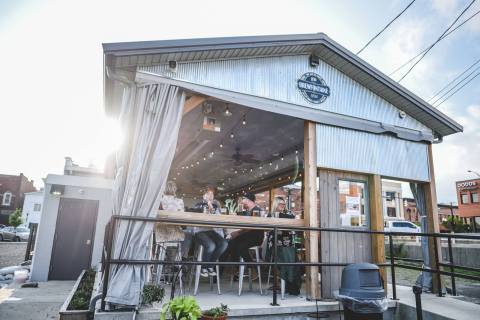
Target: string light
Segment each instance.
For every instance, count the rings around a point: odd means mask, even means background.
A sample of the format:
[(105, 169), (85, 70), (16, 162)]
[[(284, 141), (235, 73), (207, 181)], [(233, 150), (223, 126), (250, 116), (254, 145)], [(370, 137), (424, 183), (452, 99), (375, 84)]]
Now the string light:
[(223, 143), (220, 143), (219, 147), (222, 148), (223, 148)]
[(200, 163), (201, 162), (197, 161), (196, 164), (199, 165)]
[(271, 167), (273, 163), (270, 161), (269, 164)]
[(177, 172), (177, 175), (180, 175), (180, 172)]
[(235, 137), (233, 132), (230, 133), (230, 138), (233, 139)]
[(206, 158), (207, 160), (206, 155), (204, 155), (203, 159), (205, 162)]
[(295, 153), (296, 154), (298, 154), (299, 150), (298, 152), (298, 148), (296, 148)]
[(229, 104), (227, 104), (224, 114), (226, 115), (224, 116), (230, 117), (232, 114), (229, 109)]
[(282, 162), (284, 159), (284, 157), (282, 153), (281, 160)]
[(246, 125), (246, 116), (244, 116), (242, 121), (242, 125)]

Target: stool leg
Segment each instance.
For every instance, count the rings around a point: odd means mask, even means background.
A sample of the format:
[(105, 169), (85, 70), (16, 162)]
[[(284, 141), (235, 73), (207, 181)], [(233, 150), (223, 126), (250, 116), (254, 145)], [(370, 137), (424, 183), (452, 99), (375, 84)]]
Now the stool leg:
[[(160, 283), (161, 279), (163, 276), (163, 272), (164, 266), (163, 264), (159, 264), (157, 270), (157, 284)], [(166, 249), (162, 246), (160, 244), (159, 251), (159, 261), (164, 261), (165, 259), (166, 253)]]
[[(241, 265), (239, 271), (239, 284), (238, 295), (240, 296), (242, 291), (243, 285), (243, 281), (245, 265)], [(244, 259), (242, 258), (240, 258), (240, 262), (244, 262)]]
[[(201, 264), (197, 265), (196, 267), (195, 282), (194, 295), (197, 295), (198, 291), (199, 281), (200, 278)], [(200, 246), (198, 251), (199, 251), (197, 259), (197, 261), (202, 261), (203, 247), (204, 246)]]
[(285, 280), (281, 279), (281, 299), (284, 300), (285, 298)]
[(253, 287), (252, 274), (252, 270), (250, 266), (248, 269), (249, 286), (249, 291), (253, 291)]
[(220, 282), (220, 269), (218, 265), (216, 265), (217, 281), (217, 291), (219, 295), (221, 295)]
[[(183, 297), (184, 294), (183, 281), (183, 265), (179, 265), (180, 270), (178, 275), (179, 277), (180, 291), (180, 293)], [(177, 243), (177, 261), (181, 261), (182, 260), (182, 256), (181, 243)]]
[[(257, 265), (257, 270), (259, 282), (259, 287), (261, 296), (263, 294), (262, 287), (261, 269), (261, 266), (259, 265)], [(260, 256), (259, 247), (257, 247), (255, 248), (256, 258), (256, 262), (260, 262)]]

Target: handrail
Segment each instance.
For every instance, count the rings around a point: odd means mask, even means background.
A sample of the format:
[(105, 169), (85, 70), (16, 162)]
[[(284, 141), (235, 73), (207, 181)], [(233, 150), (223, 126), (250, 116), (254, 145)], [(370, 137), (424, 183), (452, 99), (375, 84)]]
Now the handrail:
[[(396, 267), (427, 272), (436, 274), (440, 283), (441, 275), (450, 276), (452, 280), (452, 293), (456, 296), (455, 277), (480, 281), (480, 276), (476, 276), (453, 272), (456, 268), (480, 273), (480, 268), (475, 268), (457, 265), (453, 264), (451, 238), (480, 240), (480, 236), (474, 235), (462, 235), (435, 233), (419, 233), (380, 231), (346, 228), (333, 228), (298, 226), (293, 227), (264, 224), (248, 223), (242, 223), (185, 219), (178, 217), (144, 217), (113, 215), (105, 228), (104, 251), (102, 258), (102, 266), (104, 279), (103, 284), (101, 310), (105, 312), (105, 299), (109, 280), (110, 266), (122, 264), (127, 265), (197, 265), (207, 263), (230, 266), (274, 266), (275, 284), (278, 279), (278, 266), (294, 266), (343, 267), (351, 263), (343, 262), (295, 262), (289, 263), (277, 261), (276, 246), (274, 246), (274, 256), (272, 262), (239, 262), (175, 261), (112, 259), (112, 250), (117, 221), (132, 221), (178, 225), (187, 225), (255, 229), (273, 230), (276, 239), (278, 230), (321, 232), (328, 232), (374, 234), (379, 234), (389, 238), (389, 263), (376, 263), (377, 267), (391, 267), (393, 299), (396, 300), (396, 288), (395, 271)], [(393, 236), (423, 236), (435, 238), (447, 238), (450, 260), (447, 264), (436, 253), (434, 257), (437, 269), (414, 266), (395, 262), (395, 260), (418, 263), (422, 263), (424, 260), (394, 257)], [(272, 305), (277, 306), (277, 291), (274, 285)], [(450, 272), (441, 270), (441, 267), (450, 267)], [(443, 295), (440, 287), (439, 296)]]

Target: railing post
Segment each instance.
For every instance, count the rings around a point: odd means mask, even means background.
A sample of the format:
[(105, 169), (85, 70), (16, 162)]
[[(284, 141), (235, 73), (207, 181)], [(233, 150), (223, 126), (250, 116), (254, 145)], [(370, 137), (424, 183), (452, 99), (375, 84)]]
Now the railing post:
[(101, 311), (105, 311), (105, 303), (106, 305), (105, 298), (107, 293), (109, 278), (110, 268), (111, 254), (113, 242), (113, 238), (115, 230), (116, 220), (113, 216), (110, 220), (110, 222), (107, 247), (107, 253), (105, 261), (105, 267), (102, 266), (103, 270), (104, 270), (103, 277), (102, 299), (101, 300)]
[(448, 244), (449, 258), (450, 266), (451, 278), (452, 292), (453, 296), (456, 296), (456, 285), (455, 281), (454, 268), (453, 253), (451, 236), (448, 236)]
[(392, 286), (393, 300), (397, 300), (396, 289), (395, 267), (394, 255), (393, 242), (393, 238), (391, 234), (388, 234), (389, 240), (390, 261), (391, 273), (392, 282)]
[[(441, 283), (441, 275), (440, 270), (441, 266), (439, 264), (439, 259), (437, 243), (437, 238), (435, 237), (433, 237), (434, 254), (435, 260), (435, 265), (437, 270), (436, 273), (437, 280), (438, 286), (438, 296), (441, 297), (443, 296)], [(441, 247), (441, 238), (439, 238), (440, 245)]]
[(278, 264), (277, 266), (278, 260), (278, 255), (277, 246), (278, 236), (277, 231), (278, 231), (277, 227), (274, 227), (274, 246), (273, 244), (274, 250), (274, 260), (273, 258), (274, 263), (274, 267), (273, 296), (272, 306), (279, 306), (277, 299), (278, 278)]

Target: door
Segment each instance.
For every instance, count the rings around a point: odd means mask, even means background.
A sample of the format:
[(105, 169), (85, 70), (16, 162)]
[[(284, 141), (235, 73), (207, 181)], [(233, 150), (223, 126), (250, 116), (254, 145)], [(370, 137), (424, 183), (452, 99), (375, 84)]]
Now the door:
[(60, 202), (58, 214), (50, 267), (49, 280), (73, 280), (77, 278), (83, 269), (89, 268), (91, 261), (91, 256), (93, 244), (93, 240), (98, 208), (98, 201), (90, 200), (62, 198)]

